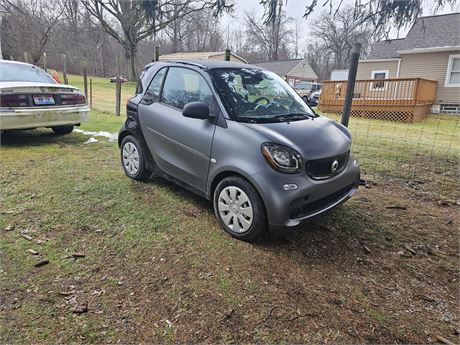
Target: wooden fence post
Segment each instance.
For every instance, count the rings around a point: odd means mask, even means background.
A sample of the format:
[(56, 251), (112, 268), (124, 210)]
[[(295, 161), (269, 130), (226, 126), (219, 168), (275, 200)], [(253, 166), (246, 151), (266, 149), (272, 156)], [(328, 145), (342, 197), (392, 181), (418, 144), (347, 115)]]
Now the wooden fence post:
[(86, 98), (88, 98), (88, 87), (87, 70), (87, 62), (85, 59), (83, 62), (83, 73), (84, 89), (84, 93)]
[(92, 84), (92, 78), (90, 78), (90, 82), (89, 97), (89, 105), (91, 110), (92, 108), (92, 96), (93, 94), (92, 89), (93, 91)]
[(62, 58), (63, 72), (63, 78), (64, 84), (68, 84), (68, 81), (66, 69), (66, 55), (64, 54), (62, 54)]
[(157, 46), (155, 48), (155, 62), (158, 62), (159, 60), (160, 52), (160, 48), (161, 47)]
[(24, 62), (27, 63), (28, 63), (28, 52), (26, 51), (24, 51)]
[(231, 57), (231, 50), (227, 48), (226, 50), (225, 48), (225, 61), (230, 61)]
[(116, 56), (116, 91), (115, 89), (116, 95), (115, 93), (116, 99), (116, 108), (115, 110), (116, 116), (120, 116), (121, 100), (121, 87), (120, 68), (118, 56)]
[(47, 55), (45, 51), (43, 54), (43, 63), (45, 72), (47, 72)]

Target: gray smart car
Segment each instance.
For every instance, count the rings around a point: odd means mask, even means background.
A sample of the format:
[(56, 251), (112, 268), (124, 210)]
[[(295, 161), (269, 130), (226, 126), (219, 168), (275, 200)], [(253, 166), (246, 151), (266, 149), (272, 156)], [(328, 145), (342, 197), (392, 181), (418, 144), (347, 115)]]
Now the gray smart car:
[(123, 169), (128, 177), (138, 180), (144, 180), (155, 174), (168, 179), (212, 201), (217, 219), (225, 231), (237, 238), (249, 241), (257, 239), (266, 229), (284, 231), (345, 201), (357, 191), (360, 179), (359, 162), (350, 154), (351, 138), (348, 128), (314, 113), (288, 84), (275, 74), (255, 66), (219, 61), (172, 61), (151, 63), (144, 68), (137, 86), (136, 95), (128, 101), (126, 122), (120, 130), (118, 139)]

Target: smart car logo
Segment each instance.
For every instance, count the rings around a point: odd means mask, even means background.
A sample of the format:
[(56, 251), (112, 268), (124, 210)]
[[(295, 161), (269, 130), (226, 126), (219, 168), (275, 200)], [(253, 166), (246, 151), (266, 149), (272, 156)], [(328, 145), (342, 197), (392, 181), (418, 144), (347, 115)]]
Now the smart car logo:
[(336, 172), (339, 166), (339, 164), (338, 160), (334, 160), (331, 165), (331, 172), (334, 173)]
[(41, 87), (40, 89), (42, 93), (47, 93), (48, 91), (48, 89), (44, 87)]

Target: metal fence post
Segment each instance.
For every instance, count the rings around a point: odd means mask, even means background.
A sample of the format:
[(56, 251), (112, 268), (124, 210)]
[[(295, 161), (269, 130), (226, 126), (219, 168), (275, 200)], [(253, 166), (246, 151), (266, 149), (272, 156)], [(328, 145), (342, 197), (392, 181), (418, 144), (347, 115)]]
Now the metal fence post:
[(226, 50), (225, 48), (225, 61), (230, 61), (231, 57), (231, 50), (227, 48)]
[(350, 65), (349, 69), (347, 87), (341, 120), (341, 124), (348, 127), (349, 119), (353, 96), (359, 59), (361, 47), (361, 43), (354, 43), (351, 52)]
[(116, 99), (116, 112), (115, 110), (116, 116), (120, 116), (121, 100), (121, 87), (120, 68), (118, 56), (116, 56), (116, 91), (115, 89), (116, 95), (115, 93)]

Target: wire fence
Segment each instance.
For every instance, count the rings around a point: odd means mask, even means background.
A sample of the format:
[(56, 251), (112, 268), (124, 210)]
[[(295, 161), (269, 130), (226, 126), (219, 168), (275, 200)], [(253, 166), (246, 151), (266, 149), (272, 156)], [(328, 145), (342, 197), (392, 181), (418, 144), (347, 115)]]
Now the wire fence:
[[(458, 186), (460, 149), (460, 115), (437, 115), (433, 114), (423, 121), (412, 123), (407, 123), (350, 116), (349, 128), (353, 136), (352, 152), (359, 158), (364, 178), (375, 181), (398, 180), (416, 189), (455, 201), (459, 196)], [(340, 121), (340, 116), (335, 114), (324, 114), (330, 118)]]
[[(88, 80), (87, 85), (87, 98), (92, 110), (115, 115), (116, 113), (117, 96), (116, 91), (116, 82), (113, 81), (113, 78), (95, 77), (87, 77)], [(120, 110), (120, 115), (126, 115), (126, 108), (127, 100), (135, 94), (136, 82), (122, 82), (121, 85)], [(69, 84), (78, 87), (79, 89), (84, 90), (84, 79), (82, 76), (74, 75), (69, 75), (68, 80)]]
[[(349, 122), (349, 127), (353, 136), (352, 150), (360, 162), (364, 178), (374, 182), (398, 181), (420, 191), (456, 202), (459, 198), (460, 126), (460, 115), (430, 115), (418, 122), (406, 122), (365, 117), (357, 114), (352, 109), (352, 115)], [(111, 81), (110, 77), (98, 77), (88, 76), (87, 97), (93, 111), (112, 114), (116, 115), (116, 83)], [(126, 101), (134, 95), (136, 86), (134, 82), (121, 82), (120, 115), (126, 115)], [(71, 74), (67, 76), (69, 84), (84, 90), (84, 76)], [(323, 113), (323, 115), (340, 122), (340, 114), (335, 113)]]

